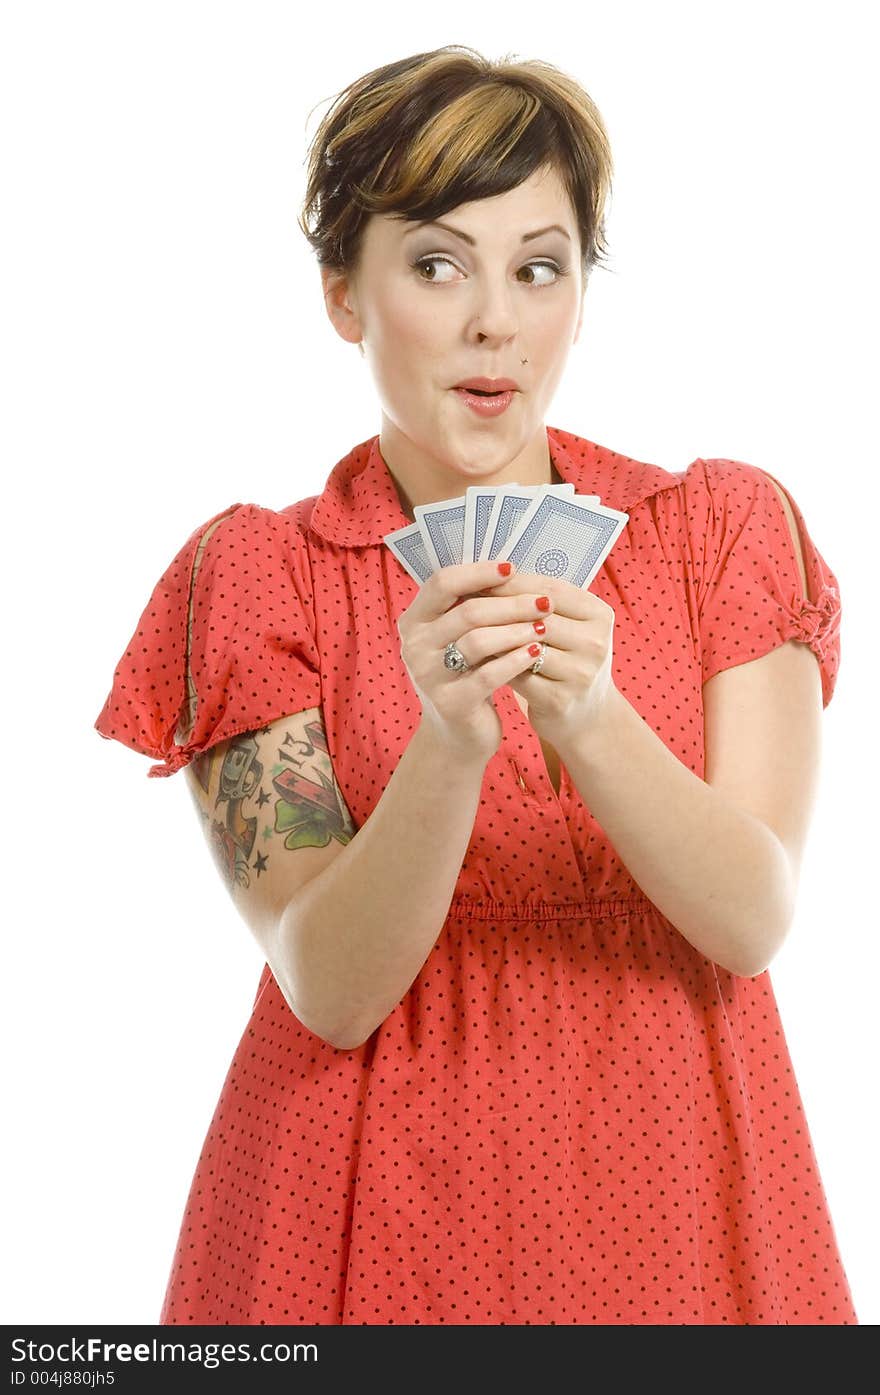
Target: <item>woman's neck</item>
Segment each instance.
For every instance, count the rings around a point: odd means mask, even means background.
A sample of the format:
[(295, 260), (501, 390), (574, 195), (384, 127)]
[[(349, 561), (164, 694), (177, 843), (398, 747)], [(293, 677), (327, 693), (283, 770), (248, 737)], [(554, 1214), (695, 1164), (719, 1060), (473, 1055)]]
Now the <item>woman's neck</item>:
[[(414, 507), (421, 502), (438, 502), (434, 500), (411, 500), (404, 487), (391, 470), (389, 465), (389, 472), (395, 484), (402, 509), (410, 523), (415, 522)], [(551, 459), (550, 464), (550, 477), (546, 484), (555, 485), (564, 483)], [(500, 489), (501, 485), (490, 486)], [(519, 481), (510, 481), (510, 483), (522, 483)], [(464, 492), (463, 488), (458, 492)], [(540, 487), (536, 485), (532, 487)]]

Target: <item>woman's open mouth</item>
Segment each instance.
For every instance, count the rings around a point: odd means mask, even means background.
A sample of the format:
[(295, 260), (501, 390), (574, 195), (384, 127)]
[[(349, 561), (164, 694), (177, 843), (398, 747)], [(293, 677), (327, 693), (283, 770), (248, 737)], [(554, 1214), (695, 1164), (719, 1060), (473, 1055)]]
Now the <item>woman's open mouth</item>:
[(513, 389), (491, 393), (476, 389), (459, 387), (452, 389), (462, 400), (469, 407), (479, 416), (488, 417), (495, 417), (501, 415), (508, 407), (514, 396)]

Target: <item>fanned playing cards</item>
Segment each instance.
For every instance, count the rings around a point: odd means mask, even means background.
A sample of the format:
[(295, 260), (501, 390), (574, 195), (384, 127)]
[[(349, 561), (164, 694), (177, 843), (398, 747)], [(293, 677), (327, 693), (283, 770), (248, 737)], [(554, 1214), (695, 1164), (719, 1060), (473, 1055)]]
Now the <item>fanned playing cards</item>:
[(588, 587), (610, 552), (630, 516), (601, 504), (598, 495), (577, 495), (572, 484), (521, 486), (515, 483), (497, 487), (471, 486), (459, 497), (414, 507), (415, 522), (384, 536), (384, 541), (415, 581), (421, 585), (440, 567), (483, 560), (511, 560), (519, 571), (563, 579), (580, 588)]

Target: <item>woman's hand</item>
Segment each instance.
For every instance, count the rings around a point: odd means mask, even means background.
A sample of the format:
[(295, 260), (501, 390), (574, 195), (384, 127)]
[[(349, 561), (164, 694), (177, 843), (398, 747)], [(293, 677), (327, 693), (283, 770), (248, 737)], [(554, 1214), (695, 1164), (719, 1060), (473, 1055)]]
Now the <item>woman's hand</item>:
[[(507, 579), (499, 572), (499, 562), (487, 561), (447, 566), (431, 575), (398, 621), (402, 658), (423, 707), (423, 719), (457, 757), (487, 762), (499, 747), (504, 732), (491, 698), (497, 688), (513, 681), (535, 662), (541, 637), (535, 632), (534, 622), (547, 622), (547, 613), (536, 605), (537, 597), (552, 596), (542, 577), (529, 577), (538, 590), (519, 584), (515, 574)], [(471, 668), (459, 674), (444, 667), (445, 649), (453, 641)], [(498, 590), (503, 586), (516, 588), (499, 597)]]
[(592, 593), (563, 580), (517, 572), (501, 587), (493, 587), (493, 596), (501, 598), (543, 593), (550, 597), (553, 611), (545, 617), (546, 633), (538, 637), (547, 646), (540, 673), (532, 675), (528, 669), (508, 680), (511, 687), (528, 701), (528, 719), (540, 737), (550, 743), (559, 751), (589, 725), (599, 722), (617, 693), (612, 676), (612, 642), (615, 613), (612, 607)]

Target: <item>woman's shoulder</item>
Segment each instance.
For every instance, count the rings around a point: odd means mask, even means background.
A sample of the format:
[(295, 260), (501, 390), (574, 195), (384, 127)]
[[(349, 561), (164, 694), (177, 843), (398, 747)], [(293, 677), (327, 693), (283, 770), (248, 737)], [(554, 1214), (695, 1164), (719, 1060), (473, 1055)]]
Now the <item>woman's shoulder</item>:
[(771, 490), (778, 498), (783, 489), (776, 477), (764, 468), (743, 459), (711, 456), (697, 458), (681, 473), (680, 486), (683, 492), (693, 497), (702, 495), (708, 499), (721, 500), (739, 499), (752, 502), (759, 496), (768, 496)]
[(175, 580), (189, 591), (194, 587), (196, 576), (202, 574), (242, 585), (249, 577), (279, 568), (285, 572), (307, 570), (307, 544), (308, 526), (313, 500), (304, 499), (282, 508), (269, 507), (255, 502), (236, 502), (204, 519), (193, 528), (179, 546), (162, 579), (167, 584)]
[(297, 535), (306, 536), (315, 498), (305, 498), (280, 509), (253, 502), (239, 502), (231, 505), (198, 524), (187, 540), (204, 538), (209, 533), (220, 533), (226, 546), (247, 549), (258, 538), (263, 541), (274, 537), (286, 541)]
[(599, 493), (602, 503), (630, 513), (644, 504), (646, 513), (685, 511), (721, 502), (726, 496), (748, 498), (768, 486), (771, 477), (757, 466), (739, 459), (718, 457), (696, 457), (689, 464), (677, 468), (630, 455), (558, 428), (549, 428), (550, 439), (557, 452), (557, 467), (564, 478), (573, 482), (579, 493)]

